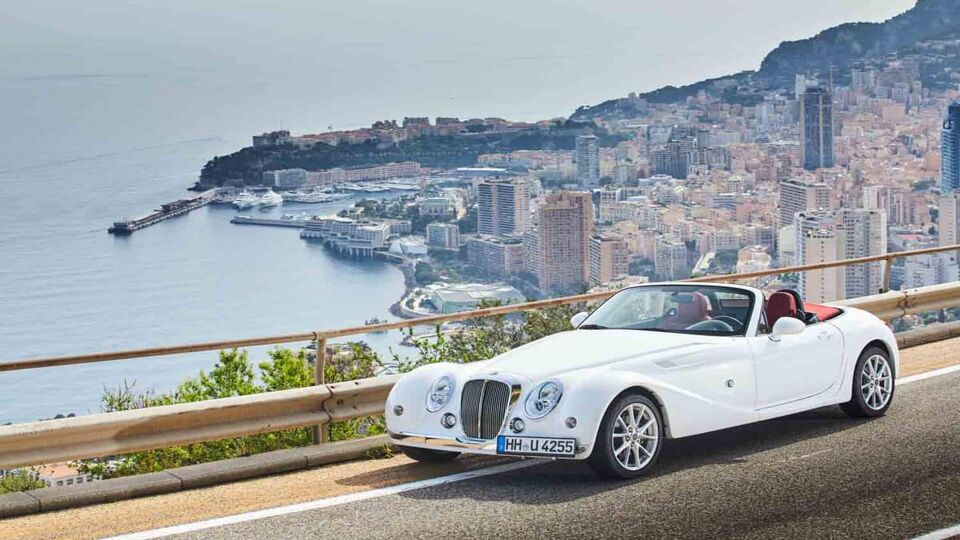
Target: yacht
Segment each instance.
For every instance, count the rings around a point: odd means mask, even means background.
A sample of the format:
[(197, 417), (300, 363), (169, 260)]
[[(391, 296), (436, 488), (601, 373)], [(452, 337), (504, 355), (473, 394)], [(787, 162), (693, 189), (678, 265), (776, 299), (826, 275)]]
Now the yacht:
[(264, 210), (281, 205), (283, 202), (283, 197), (279, 194), (269, 189), (259, 200), (259, 205), (262, 210)]
[(233, 205), (237, 210), (249, 209), (256, 205), (261, 200), (258, 196), (250, 191), (244, 190), (233, 200)]

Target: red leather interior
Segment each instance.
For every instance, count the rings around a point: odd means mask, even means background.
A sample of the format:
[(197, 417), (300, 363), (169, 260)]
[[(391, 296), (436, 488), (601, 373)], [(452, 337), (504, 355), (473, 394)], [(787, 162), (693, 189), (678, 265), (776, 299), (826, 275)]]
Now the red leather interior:
[(797, 318), (798, 311), (796, 301), (793, 295), (783, 292), (775, 292), (768, 297), (766, 307), (766, 317), (768, 327), (772, 329), (777, 320), (783, 317), (790, 317)]
[(817, 320), (821, 322), (834, 318), (841, 313), (840, 309), (834, 307), (815, 304), (805, 303), (804, 310), (809, 313), (815, 313), (817, 316)]
[(662, 324), (663, 328), (669, 330), (679, 330), (684, 329), (694, 324), (711, 318), (708, 313), (709, 309), (709, 302), (706, 296), (698, 292), (694, 292), (690, 294), (693, 301), (684, 303), (678, 303), (676, 309), (676, 314), (665, 319)]

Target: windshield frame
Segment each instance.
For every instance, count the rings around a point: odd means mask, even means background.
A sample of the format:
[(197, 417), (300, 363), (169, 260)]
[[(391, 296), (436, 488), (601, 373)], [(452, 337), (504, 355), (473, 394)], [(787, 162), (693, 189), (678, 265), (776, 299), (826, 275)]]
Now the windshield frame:
[(639, 289), (666, 289), (671, 292), (680, 289), (695, 289), (690, 292), (704, 291), (727, 292), (746, 296), (749, 300), (748, 312), (744, 326), (740, 331), (730, 334), (725, 334), (714, 332), (663, 329), (657, 328), (646, 329), (640, 328), (629, 328), (603, 327), (603, 329), (691, 335), (709, 337), (745, 337), (755, 335), (758, 327), (757, 298), (763, 295), (758, 291), (749, 287), (721, 284), (717, 284), (709, 283), (661, 283), (640, 285), (622, 289), (599, 304), (577, 328), (579, 329), (597, 322), (591, 320), (594, 316), (606, 303), (620, 295)]

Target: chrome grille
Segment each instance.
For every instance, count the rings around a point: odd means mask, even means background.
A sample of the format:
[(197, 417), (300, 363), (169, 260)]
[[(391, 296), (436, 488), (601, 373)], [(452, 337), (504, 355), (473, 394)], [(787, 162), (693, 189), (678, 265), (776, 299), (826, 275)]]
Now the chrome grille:
[(511, 389), (509, 385), (500, 381), (479, 379), (469, 381), (464, 385), (461, 396), (461, 420), (464, 432), (468, 437), (476, 439), (492, 439), (499, 433), (511, 399)]
[(464, 385), (461, 396), (461, 409), (460, 413), (462, 426), (466, 435), (472, 438), (479, 438), (480, 401), (483, 393), (484, 380), (471, 380)]

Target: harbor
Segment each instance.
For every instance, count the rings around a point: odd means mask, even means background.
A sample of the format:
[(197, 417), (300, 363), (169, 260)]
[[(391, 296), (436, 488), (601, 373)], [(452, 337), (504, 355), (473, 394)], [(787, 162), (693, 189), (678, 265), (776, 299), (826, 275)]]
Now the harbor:
[(162, 204), (160, 208), (151, 213), (141, 217), (114, 222), (108, 229), (108, 233), (118, 236), (128, 236), (134, 232), (169, 219), (185, 214), (202, 207), (210, 203), (214, 190), (210, 190), (196, 197), (188, 199), (181, 199), (173, 202)]

